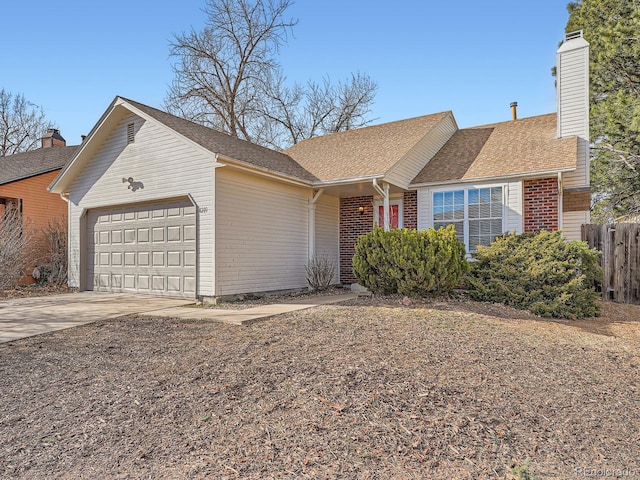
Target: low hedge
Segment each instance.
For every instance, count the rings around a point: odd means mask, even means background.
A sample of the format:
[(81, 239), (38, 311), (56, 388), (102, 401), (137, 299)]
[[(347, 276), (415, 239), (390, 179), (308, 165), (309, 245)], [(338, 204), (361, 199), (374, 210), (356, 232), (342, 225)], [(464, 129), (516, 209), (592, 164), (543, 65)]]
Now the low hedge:
[(360, 237), (356, 245), (353, 260), (353, 272), (360, 284), (376, 294), (399, 294), (409, 296), (429, 296), (449, 294), (457, 286), (468, 269), (464, 245), (458, 240), (453, 225), (437, 230), (432, 229), (424, 230), (397, 229), (386, 231), (377, 227), (372, 231)]
[(565, 240), (559, 232), (542, 232), (536, 234), (508, 234), (498, 237), (488, 247), (480, 247), (472, 256), (475, 261), (471, 262), (470, 272), (466, 278), (466, 285), (473, 300), (501, 303), (521, 309), (526, 309), (540, 316), (572, 319), (600, 315), (599, 295), (594, 289), (594, 281), (602, 279), (602, 268), (598, 265), (600, 252), (589, 248), (585, 242)]

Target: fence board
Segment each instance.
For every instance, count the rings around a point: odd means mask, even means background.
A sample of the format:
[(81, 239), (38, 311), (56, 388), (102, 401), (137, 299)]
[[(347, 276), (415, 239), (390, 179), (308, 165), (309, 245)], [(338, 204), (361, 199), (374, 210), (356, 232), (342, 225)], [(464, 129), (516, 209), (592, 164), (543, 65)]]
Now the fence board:
[(582, 225), (582, 239), (592, 248), (596, 248), (602, 252), (601, 263), (603, 270), (603, 281), (599, 287), (604, 299), (611, 300), (622, 303), (640, 304), (640, 228), (639, 224), (620, 223), (607, 225)]

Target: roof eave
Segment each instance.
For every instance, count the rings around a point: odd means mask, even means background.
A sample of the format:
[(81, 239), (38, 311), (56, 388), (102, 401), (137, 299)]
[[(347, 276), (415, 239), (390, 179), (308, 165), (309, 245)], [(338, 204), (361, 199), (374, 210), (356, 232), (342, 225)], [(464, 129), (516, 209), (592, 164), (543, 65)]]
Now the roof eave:
[(567, 167), (561, 168), (531, 172), (523, 172), (497, 176), (477, 177), (465, 179), (456, 179), (432, 182), (410, 183), (409, 188), (411, 191), (419, 188), (460, 184), (466, 184), (480, 182), (493, 182), (503, 180), (511, 180), (521, 178), (533, 178), (575, 171), (577, 167)]
[(217, 166), (226, 166), (228, 165), (241, 170), (253, 173), (258, 175), (267, 177), (287, 183), (310, 188), (314, 186), (316, 182), (311, 182), (294, 176), (288, 175), (278, 172), (261, 168), (254, 165), (253, 164), (220, 154), (216, 154), (216, 161), (220, 164)]
[(35, 172), (37, 173), (32, 173), (6, 181), (4, 181), (0, 182), (0, 186), (24, 180), (42, 175), (60, 170), (64, 167), (61, 166), (59, 167), (53, 168), (41, 171)]

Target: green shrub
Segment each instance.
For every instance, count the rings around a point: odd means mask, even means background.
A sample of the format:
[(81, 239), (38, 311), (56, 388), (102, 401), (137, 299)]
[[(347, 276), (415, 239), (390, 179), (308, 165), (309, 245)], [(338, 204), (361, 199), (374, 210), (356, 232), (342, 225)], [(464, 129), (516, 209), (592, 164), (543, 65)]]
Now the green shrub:
[(487, 247), (480, 247), (472, 256), (476, 261), (471, 263), (471, 269), (466, 281), (471, 297), (476, 300), (502, 303), (516, 308), (529, 310), (538, 315), (546, 317), (569, 318), (579, 318), (599, 315), (600, 307), (598, 300), (599, 294), (595, 291), (594, 282), (602, 278), (602, 270), (598, 263), (600, 252), (589, 248), (585, 242), (564, 240), (560, 232), (549, 233), (544, 231), (537, 234), (508, 234), (498, 237)]
[(376, 228), (371, 232), (360, 237), (357, 242), (353, 259), (353, 271), (360, 284), (377, 294), (399, 294), (409, 296), (423, 296), (448, 294), (457, 286), (468, 269), (464, 246), (456, 237), (453, 225), (437, 230), (431, 229), (424, 231), (404, 229), (396, 229), (385, 232), (382, 228)]

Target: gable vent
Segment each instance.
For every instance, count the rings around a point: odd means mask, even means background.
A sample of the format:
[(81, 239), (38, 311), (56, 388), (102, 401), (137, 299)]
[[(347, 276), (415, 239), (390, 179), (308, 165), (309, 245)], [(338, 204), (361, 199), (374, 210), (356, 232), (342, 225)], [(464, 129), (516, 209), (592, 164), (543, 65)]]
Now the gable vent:
[(134, 123), (131, 123), (127, 125), (127, 144), (135, 143), (134, 142), (135, 138)]

